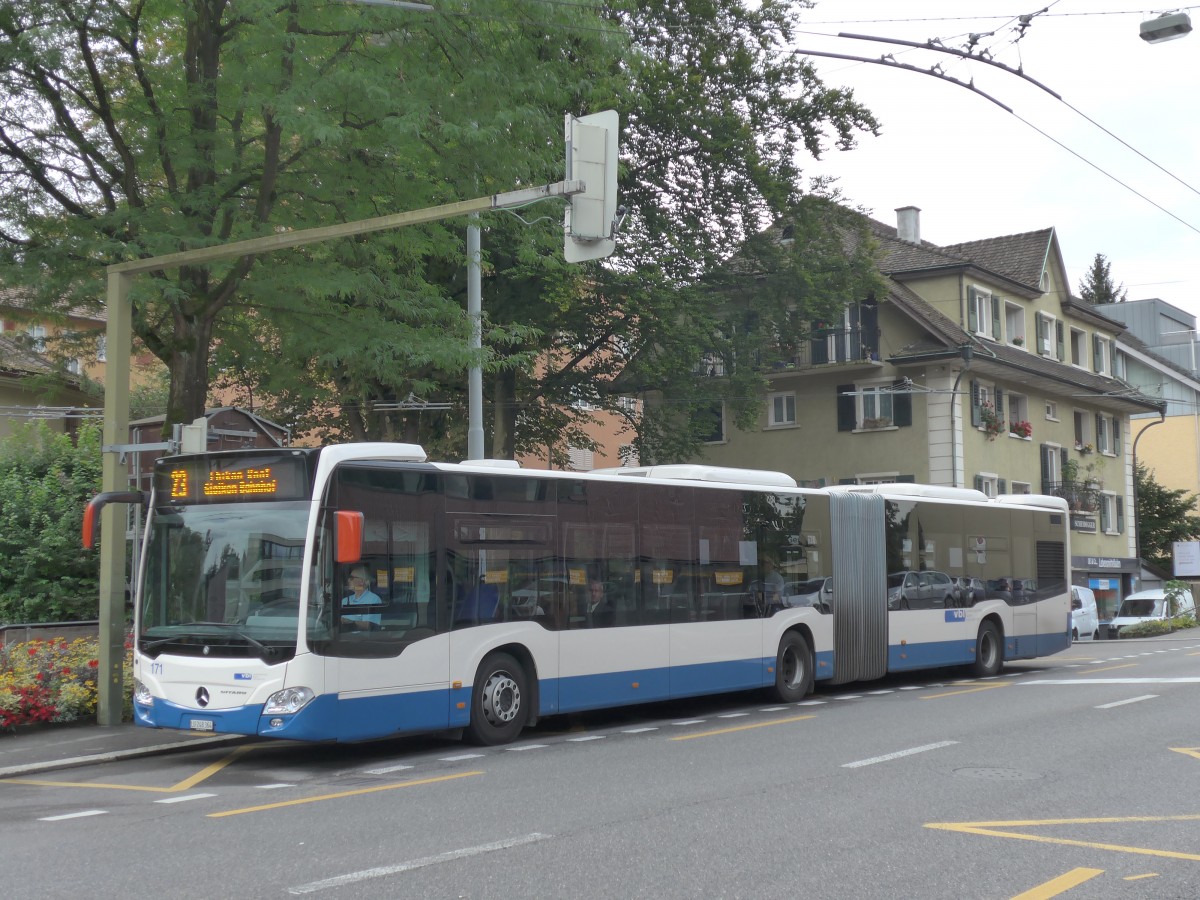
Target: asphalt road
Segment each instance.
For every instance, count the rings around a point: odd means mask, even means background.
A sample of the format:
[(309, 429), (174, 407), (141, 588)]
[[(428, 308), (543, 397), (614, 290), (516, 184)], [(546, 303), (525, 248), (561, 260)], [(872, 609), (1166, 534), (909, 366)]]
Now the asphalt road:
[(999, 678), (975, 681), (952, 670), (820, 691), (802, 705), (779, 705), (748, 694), (547, 721), (510, 747), (480, 749), (435, 737), (347, 746), (255, 744), (95, 766), (0, 782), (0, 844), (9, 896), (48, 897), (610, 898), (614, 897), (879, 898), (1195, 898), (1200, 896), (1200, 802), (1193, 787), (1200, 778), (1200, 633), (1160, 639), (1083, 644), (1048, 660), (1010, 664)]

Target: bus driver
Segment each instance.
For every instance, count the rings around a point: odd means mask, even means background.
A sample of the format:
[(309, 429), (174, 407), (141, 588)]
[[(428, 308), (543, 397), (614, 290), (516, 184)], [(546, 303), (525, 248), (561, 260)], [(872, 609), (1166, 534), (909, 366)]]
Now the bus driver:
[[(369, 589), (369, 577), (366, 567), (356, 565), (350, 572), (348, 578), (349, 594), (340, 601), (343, 608), (359, 605), (371, 605), (378, 606), (382, 604), (380, 597)], [(364, 630), (380, 624), (381, 618), (378, 612), (371, 613), (349, 614), (343, 613), (342, 622), (349, 628)]]

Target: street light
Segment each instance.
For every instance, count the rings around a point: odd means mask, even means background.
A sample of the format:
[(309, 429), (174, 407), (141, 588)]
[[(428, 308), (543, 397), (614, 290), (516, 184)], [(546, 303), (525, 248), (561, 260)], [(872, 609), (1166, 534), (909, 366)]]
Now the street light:
[(1165, 13), (1154, 19), (1142, 23), (1140, 27), (1140, 38), (1149, 43), (1154, 44), (1177, 39), (1185, 36), (1192, 31), (1192, 27), (1189, 16), (1184, 12)]

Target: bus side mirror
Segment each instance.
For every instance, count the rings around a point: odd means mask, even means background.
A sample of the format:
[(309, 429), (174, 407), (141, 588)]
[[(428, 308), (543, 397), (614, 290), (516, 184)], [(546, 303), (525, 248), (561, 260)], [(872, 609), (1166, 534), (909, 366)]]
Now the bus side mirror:
[(85, 549), (90, 549), (94, 547), (97, 525), (100, 513), (104, 506), (114, 502), (137, 503), (145, 507), (147, 498), (143, 491), (113, 491), (100, 493), (91, 499), (85, 509), (82, 527), (82, 544)]
[(365, 520), (363, 512), (340, 510), (336, 512), (335, 528), (336, 548), (336, 563), (353, 563), (361, 560), (363, 535)]

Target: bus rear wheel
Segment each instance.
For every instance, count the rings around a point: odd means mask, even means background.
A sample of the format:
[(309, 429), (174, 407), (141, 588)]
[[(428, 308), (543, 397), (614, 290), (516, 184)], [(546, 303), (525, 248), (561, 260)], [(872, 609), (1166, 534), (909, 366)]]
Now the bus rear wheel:
[(773, 697), (782, 702), (797, 702), (804, 699), (813, 689), (814, 678), (812, 652), (806, 640), (799, 634), (793, 631), (785, 634), (780, 642), (775, 667), (775, 682), (771, 692)]
[(530, 694), (524, 669), (514, 657), (505, 653), (496, 653), (487, 657), (479, 667), (472, 694), (470, 720), (466, 730), (467, 739), (477, 745), (491, 746), (510, 742), (518, 736), (528, 720)]
[(999, 631), (994, 623), (990, 621), (986, 621), (981, 624), (978, 635), (976, 647), (975, 661), (972, 665), (972, 673), (978, 677), (991, 677), (1000, 673), (1003, 663), (1003, 645)]

